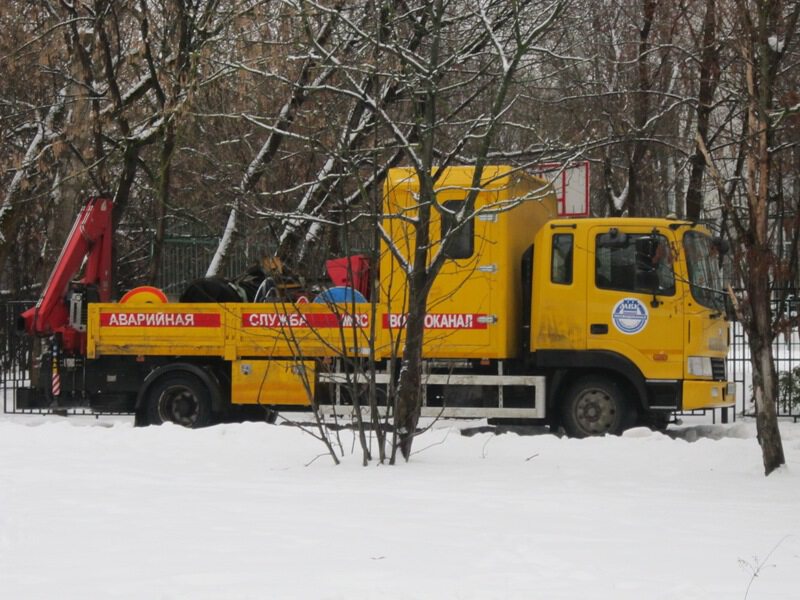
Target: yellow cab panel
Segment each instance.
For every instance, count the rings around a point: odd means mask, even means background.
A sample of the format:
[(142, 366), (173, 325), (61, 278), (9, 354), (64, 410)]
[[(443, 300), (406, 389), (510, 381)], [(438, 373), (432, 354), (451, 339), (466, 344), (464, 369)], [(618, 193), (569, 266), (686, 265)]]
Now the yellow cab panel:
[[(675, 235), (666, 222), (653, 220), (625, 219), (618, 222), (613, 221), (589, 228), (587, 232), (587, 255), (588, 289), (586, 307), (588, 328), (587, 349), (616, 352), (628, 358), (639, 368), (646, 380), (679, 380), (682, 374), (683, 352), (683, 298), (686, 293), (683, 274), (675, 260)], [(656, 246), (655, 257), (646, 259), (653, 264), (644, 265), (637, 244), (651, 239)]]
[(531, 336), (530, 347), (531, 351), (544, 350), (586, 350), (586, 317), (585, 310), (587, 255), (585, 242), (581, 237), (582, 232), (574, 222), (559, 221), (545, 227), (537, 237), (533, 250), (534, 266), (532, 275), (531, 306)]
[(732, 406), (736, 403), (733, 385), (727, 386), (726, 360), (729, 343), (729, 325), (725, 320), (724, 296), (714, 291), (723, 289), (722, 281), (718, 279), (719, 271), (714, 263), (719, 260), (719, 254), (707, 231), (699, 227), (687, 227), (680, 230), (681, 242), (680, 249), (684, 257), (685, 278), (687, 291), (684, 296), (685, 324), (685, 358), (683, 366), (683, 410), (689, 410)]

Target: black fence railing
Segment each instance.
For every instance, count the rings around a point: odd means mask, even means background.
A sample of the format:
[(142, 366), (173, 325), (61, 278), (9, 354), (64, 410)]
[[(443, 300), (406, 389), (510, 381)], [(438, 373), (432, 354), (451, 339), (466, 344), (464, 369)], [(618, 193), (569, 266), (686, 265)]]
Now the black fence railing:
[[(773, 342), (773, 354), (779, 381), (779, 392), (776, 404), (777, 413), (781, 417), (790, 417), (795, 420), (800, 419), (800, 332), (795, 328), (788, 333), (779, 335)], [(735, 323), (731, 329), (731, 345), (727, 361), (728, 379), (736, 383), (737, 391), (737, 414), (753, 415), (755, 409), (752, 388), (752, 369), (750, 353), (747, 337), (740, 323)]]
[[(32, 305), (33, 302), (0, 300), (0, 388), (3, 398), (3, 409), (5, 413), (48, 412), (47, 409), (17, 410), (15, 401), (16, 389), (30, 384), (30, 365), (34, 352), (39, 352), (34, 347), (34, 342), (30, 337), (17, 332), (16, 323), (18, 315)], [(773, 350), (780, 383), (777, 410), (779, 416), (800, 419), (800, 332), (795, 328), (788, 334), (779, 336), (774, 342)], [(735, 414), (724, 413), (723, 420), (735, 419), (737, 415), (751, 415), (754, 411), (752, 392), (752, 369), (747, 338), (740, 323), (735, 323), (731, 329), (731, 346), (726, 365), (728, 380), (737, 383), (737, 403)], [(89, 414), (88, 410), (70, 409), (70, 413)], [(715, 411), (714, 420), (718, 417)]]
[[(167, 295), (177, 297), (185, 290), (188, 284), (196, 279), (204, 277), (208, 266), (219, 244), (219, 239), (215, 237), (187, 236), (172, 236), (165, 240), (159, 275), (157, 284)], [(248, 267), (260, 263), (261, 254), (240, 240), (236, 240), (234, 248), (225, 262), (224, 276), (232, 279), (244, 273)]]
[(42, 351), (34, 339), (17, 331), (17, 319), (23, 311), (35, 304), (30, 301), (20, 301), (0, 300), (0, 332), (2, 343), (0, 350), (0, 390), (3, 400), (3, 412), (7, 414), (45, 414), (52, 413), (78, 415), (120, 414), (120, 413), (92, 410), (87, 408), (51, 409), (46, 408), (26, 409), (17, 408), (16, 399), (16, 392), (19, 388), (29, 386), (31, 379), (31, 366), (35, 354)]
[(3, 408), (5, 413), (17, 412), (15, 408), (15, 391), (20, 387), (29, 385), (31, 360), (34, 349), (32, 339), (17, 332), (16, 326), (17, 318), (23, 311), (32, 306), (33, 302), (0, 300), (0, 344), (0, 391), (3, 397)]

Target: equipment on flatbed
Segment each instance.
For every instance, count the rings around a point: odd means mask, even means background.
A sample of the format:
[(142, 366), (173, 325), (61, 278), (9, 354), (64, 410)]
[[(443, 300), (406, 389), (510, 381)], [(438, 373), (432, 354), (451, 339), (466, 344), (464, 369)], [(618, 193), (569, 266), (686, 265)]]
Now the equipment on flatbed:
[[(735, 396), (724, 371), (729, 329), (724, 321), (713, 240), (705, 229), (689, 222), (664, 219), (558, 219), (555, 196), (545, 180), (505, 167), (487, 167), (472, 216), (457, 221), (475, 171), (469, 167), (447, 168), (438, 179), (431, 228), (431, 252), (437, 252), (444, 237), (452, 238), (445, 264), (430, 291), (425, 325), (422, 415), (540, 421), (576, 436), (617, 433), (638, 422), (665, 424), (672, 411), (734, 406)], [(136, 412), (138, 423), (176, 422), (193, 428), (266, 407), (277, 410), (307, 409), (313, 404), (324, 411), (347, 412), (368, 384), (367, 357), (373, 356), (381, 410), (387, 410), (406, 321), (407, 289), (402, 262), (412, 255), (414, 236), (408, 218), (415, 215), (419, 185), (413, 169), (392, 169), (386, 178), (383, 227), (391, 243), (383, 241), (378, 272), (379, 293), (368, 301), (370, 267), (364, 257), (347, 257), (328, 263), (333, 286), (321, 292), (317, 303), (295, 285), (277, 281), (278, 263), (235, 285), (223, 280), (200, 280), (188, 289), (181, 302), (168, 303), (150, 287), (132, 293), (125, 302), (109, 303), (110, 221), (102, 226), (98, 213), (111, 214), (109, 201), (90, 200), (76, 224), (82, 244), (69, 240), (38, 306), (22, 315), (26, 332), (55, 340), (41, 358), (38, 380), (16, 397), (24, 406), (80, 406)], [(68, 285), (84, 257), (88, 253), (86, 275), (76, 284)], [(86, 317), (67, 319), (75, 303)], [(71, 290), (84, 290), (85, 301), (73, 301)]]

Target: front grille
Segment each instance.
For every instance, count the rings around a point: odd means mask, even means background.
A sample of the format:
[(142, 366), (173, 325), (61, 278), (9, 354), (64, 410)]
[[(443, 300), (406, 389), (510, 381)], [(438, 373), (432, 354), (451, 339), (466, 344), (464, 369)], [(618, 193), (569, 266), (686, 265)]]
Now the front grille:
[(714, 380), (721, 381), (726, 381), (726, 363), (725, 359), (721, 358), (711, 358), (712, 374)]

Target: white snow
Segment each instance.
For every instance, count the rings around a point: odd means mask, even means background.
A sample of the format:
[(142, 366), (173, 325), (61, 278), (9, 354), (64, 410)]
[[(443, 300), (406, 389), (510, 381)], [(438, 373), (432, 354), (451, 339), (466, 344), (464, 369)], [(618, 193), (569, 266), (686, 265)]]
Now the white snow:
[(775, 52), (779, 53), (783, 51), (784, 45), (784, 40), (779, 39), (777, 35), (770, 35), (767, 41), (770, 48)]
[(294, 428), (261, 424), (224, 425), (196, 431), (170, 426), (135, 429), (127, 419), (64, 418), (3, 415), (0, 419), (0, 592), (3, 598), (113, 598), (486, 599), (662, 599), (797, 598), (800, 579), (800, 424), (781, 422), (788, 465), (765, 479), (753, 423), (671, 427), (667, 435), (636, 428), (622, 437), (582, 440), (562, 439), (549, 434), (529, 435), (481, 433), (464, 437), (458, 429), (472, 424), (439, 423), (415, 442), (416, 453), (409, 464), (361, 467), (351, 431), (340, 433), (347, 453), (341, 466), (333, 465), (318, 441)]

